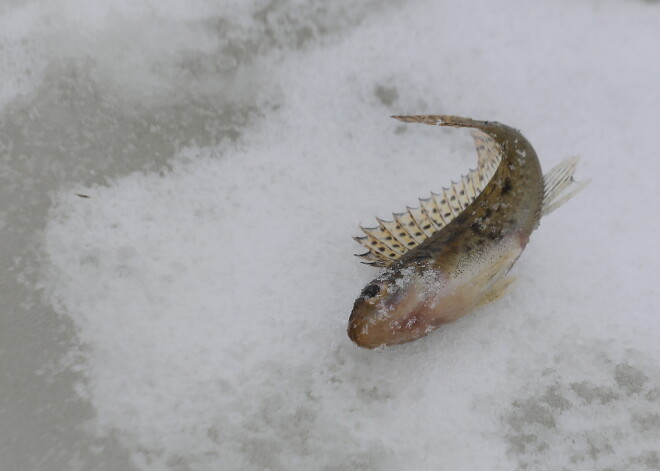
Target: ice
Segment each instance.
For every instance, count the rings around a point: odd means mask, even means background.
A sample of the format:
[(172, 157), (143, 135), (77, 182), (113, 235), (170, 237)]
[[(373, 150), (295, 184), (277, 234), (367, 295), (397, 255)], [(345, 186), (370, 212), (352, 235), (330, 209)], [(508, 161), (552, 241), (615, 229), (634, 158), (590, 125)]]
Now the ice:
[[(654, 207), (658, 170), (660, 5), (644, 2), (532, 2), (370, 2), (362, 4), (289, 1), (163, 3), (114, 2), (105, 6), (65, 0), (5, 7), (0, 22), (22, 17), (21, 30), (0, 33), (29, 39), (6, 47), (38, 72), (27, 78), (3, 56), (0, 72), (20, 85), (0, 93), (0, 110), (72, 69), (82, 75), (71, 94), (99, 97), (105, 118), (77, 124), (88, 134), (54, 134), (61, 174), (68, 170), (67, 152), (84, 155), (84, 144), (101, 140), (86, 165), (108, 177), (63, 179), (56, 185), (40, 244), (39, 287), (48, 303), (75, 326), (76, 342), (62, 361), (83, 376), (76, 393), (94, 409), (86, 434), (116, 440), (138, 470), (541, 469), (660, 469), (660, 369), (657, 236), (660, 226)], [(454, 114), (499, 121), (520, 129), (534, 146), (546, 171), (568, 156), (581, 155), (576, 178), (592, 178), (590, 186), (543, 221), (511, 273), (518, 278), (509, 295), (412, 344), (365, 352), (351, 343), (345, 331), (355, 297), (378, 272), (351, 255), (361, 249), (351, 238), (358, 226), (412, 203), (474, 167), (477, 157), (466, 131), (399, 123), (390, 114)], [(101, 160), (119, 158), (122, 139), (131, 144), (130, 157), (154, 166), (129, 163), (125, 172), (110, 173)], [(66, 116), (91, 113), (89, 100)], [(39, 52), (28, 59), (25, 44)]]

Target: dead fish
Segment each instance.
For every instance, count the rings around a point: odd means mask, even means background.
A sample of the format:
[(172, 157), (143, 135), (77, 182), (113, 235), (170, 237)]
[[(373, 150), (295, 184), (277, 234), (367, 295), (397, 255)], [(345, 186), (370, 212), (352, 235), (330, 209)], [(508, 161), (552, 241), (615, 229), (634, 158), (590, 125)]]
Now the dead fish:
[(359, 346), (369, 348), (406, 343), (425, 336), (442, 325), (464, 316), (478, 306), (494, 301), (503, 295), (513, 279), (506, 276), (527, 245), (531, 233), (538, 227), (541, 218), (561, 205), (583, 188), (588, 182), (576, 183), (573, 176), (578, 161), (577, 157), (566, 159), (543, 176), (535, 150), (518, 130), (494, 121), (480, 121), (449, 115), (426, 115), (422, 116), (392, 116), (399, 120), (410, 123), (471, 128), (478, 156), (478, 166), (442, 192), (420, 200), (420, 206), (393, 215), (393, 221), (377, 219), (378, 227), (360, 228), (365, 234), (354, 239), (369, 251), (359, 255), (364, 263), (386, 268), (364, 288), (355, 302), (349, 321), (348, 335)]

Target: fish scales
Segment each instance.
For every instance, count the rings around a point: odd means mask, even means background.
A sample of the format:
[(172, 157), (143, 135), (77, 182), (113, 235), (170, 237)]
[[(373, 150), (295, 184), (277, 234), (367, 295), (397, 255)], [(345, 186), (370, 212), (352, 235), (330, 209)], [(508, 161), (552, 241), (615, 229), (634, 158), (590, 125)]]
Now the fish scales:
[[(349, 320), (348, 335), (356, 344), (368, 348), (404, 343), (423, 337), (437, 328), (468, 313), (476, 307), (499, 298), (513, 280), (505, 277), (528, 243), (530, 235), (539, 225), (541, 217), (561, 204), (585, 185), (574, 185), (573, 175), (577, 159), (567, 159), (544, 176), (536, 153), (529, 141), (516, 129), (494, 121), (480, 121), (455, 116), (438, 115), (394, 116), (399, 120), (410, 123), (473, 128), (479, 159), (479, 167), (439, 196), (445, 212), (434, 220), (443, 222), (425, 230), (423, 237), (416, 237), (416, 246), (385, 255), (365, 245), (371, 251), (360, 256), (376, 265), (387, 268), (362, 290), (356, 301)], [(419, 211), (433, 221), (434, 211), (420, 199)], [(571, 188), (573, 193), (562, 198), (554, 188)], [(493, 157), (498, 157), (499, 163), (494, 168)], [(409, 208), (408, 213), (415, 216), (417, 210)], [(479, 179), (482, 190), (477, 194)], [(435, 208), (439, 209), (436, 195)], [(490, 172), (490, 179), (484, 182)]]

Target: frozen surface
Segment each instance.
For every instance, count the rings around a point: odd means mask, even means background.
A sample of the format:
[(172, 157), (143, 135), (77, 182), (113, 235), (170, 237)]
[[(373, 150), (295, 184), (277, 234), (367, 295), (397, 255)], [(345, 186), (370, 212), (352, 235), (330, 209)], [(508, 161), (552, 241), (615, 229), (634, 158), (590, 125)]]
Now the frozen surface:
[[(640, 1), (349, 2), (255, 1), (178, 3), (174, 2), (116, 2), (106, 8), (61, 0), (0, 6), (0, 51), (0, 169), (4, 180), (1, 226), (6, 234), (2, 293), (8, 310), (1, 333), (5, 398), (0, 403), (0, 452), (15, 469), (257, 470), (542, 469), (660, 469), (660, 305), (657, 286), (659, 218), (655, 207), (660, 141), (660, 4)], [(415, 343), (379, 351), (359, 350), (344, 332), (353, 301), (376, 271), (357, 262), (352, 236), (358, 225), (400, 210), (473, 167), (477, 159), (465, 132), (402, 124), (387, 117), (394, 114), (447, 113), (501, 121), (521, 129), (535, 147), (546, 170), (573, 153), (583, 156), (577, 176), (594, 180), (585, 191), (543, 221), (513, 271), (518, 279), (510, 295)]]

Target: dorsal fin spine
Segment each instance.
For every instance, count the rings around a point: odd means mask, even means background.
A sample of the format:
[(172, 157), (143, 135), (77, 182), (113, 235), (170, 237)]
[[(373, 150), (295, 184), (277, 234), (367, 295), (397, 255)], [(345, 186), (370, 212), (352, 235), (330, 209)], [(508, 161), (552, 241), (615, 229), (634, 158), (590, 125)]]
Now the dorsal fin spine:
[[(408, 246), (408, 242), (405, 239), (406, 236), (410, 237), (407, 232), (402, 228), (400, 223), (396, 221), (394, 213), (393, 216), (393, 221), (382, 221), (383, 225), (385, 225), (389, 232), (395, 239), (404, 249), (405, 252)], [(405, 235), (400, 236), (402, 230)]]
[(376, 244), (371, 244), (375, 247), (383, 246), (387, 250), (381, 251), (380, 255), (384, 256), (386, 258), (391, 259), (390, 253), (384, 253), (388, 251), (395, 254), (398, 253), (388, 242), (373, 234), (373, 230), (374, 231), (380, 228), (377, 227), (373, 228), (365, 228), (360, 226), (361, 230), (365, 233), (370, 240), (376, 242)]
[[(412, 208), (406, 205), (407, 212), (411, 217), (412, 221), (417, 229), (412, 235), (418, 243), (422, 242), (427, 238), (425, 233), (416, 219), (413, 211), (418, 208)], [(408, 225), (412, 228), (414, 226)], [(420, 233), (422, 235), (416, 235)]]
[(353, 239), (366, 249), (369, 251), (362, 254), (355, 254), (364, 260), (369, 260), (365, 263), (372, 265), (379, 266), (385, 266), (390, 263), (389, 259), (377, 251), (373, 251), (369, 245), (366, 241), (369, 240), (368, 236), (362, 237), (358, 236), (354, 236)]
[(390, 261), (379, 257), (371, 251), (366, 252), (361, 254), (354, 254), (363, 260), (362, 263), (373, 266), (380, 267), (386, 267), (392, 262)]
[(448, 223), (444, 216), (444, 212), (438, 203), (437, 197), (442, 197), (442, 194), (437, 194), (432, 192), (432, 199), (435, 206), (438, 212), (439, 217), (442, 221), (444, 225), (443, 227), (447, 225)]
[(459, 190), (457, 188), (457, 183), (452, 182), (452, 189), (454, 194), (456, 198), (456, 202), (461, 212), (466, 208), (463, 204), (462, 198), (461, 198)]
[(409, 229), (405, 223), (401, 221), (402, 216), (406, 215), (408, 213), (393, 213), (393, 216), (395, 220), (399, 225), (401, 229), (401, 231), (405, 232), (408, 236), (409, 237), (418, 244), (419, 243), (415, 237), (414, 236), (409, 230)]
[(477, 176), (478, 170), (476, 169), (469, 171), (469, 177), (470, 183), (472, 187), (473, 193), (475, 198), (478, 196), (479, 192), (476, 185), (475, 184), (475, 176), (476, 176), (478, 180), (478, 174)]
[(421, 207), (422, 206), (426, 214), (434, 229), (434, 232), (444, 227), (442, 224), (442, 220), (436, 220), (436, 217), (433, 216), (433, 214), (438, 214), (438, 210), (434, 202), (432, 197), (424, 199), (419, 199)]
[(423, 223), (421, 228), (427, 237), (427, 238), (437, 231), (437, 226), (433, 222), (428, 212), (420, 200), (420, 208), (422, 215), (424, 218)]
[(456, 208), (452, 205), (451, 195), (449, 193), (449, 189), (447, 188), (443, 188), (443, 197), (446, 201), (447, 205), (449, 208), (452, 214), (452, 220), (461, 212), (456, 212)]
[[(384, 232), (390, 237), (392, 238), (392, 243), (383, 242), (389, 247), (390, 247), (392, 251), (398, 254), (399, 256), (405, 253), (405, 245), (400, 242), (394, 234), (386, 227), (385, 222), (387, 222), (377, 217), (376, 219), (379, 225), (380, 229)], [(400, 245), (397, 249), (396, 245)]]

